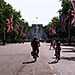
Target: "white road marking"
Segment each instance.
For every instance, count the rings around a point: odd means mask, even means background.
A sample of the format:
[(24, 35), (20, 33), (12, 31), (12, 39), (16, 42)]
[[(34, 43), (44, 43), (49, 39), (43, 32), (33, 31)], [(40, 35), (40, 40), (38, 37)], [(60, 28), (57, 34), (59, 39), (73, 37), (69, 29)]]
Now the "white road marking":
[(53, 68), (50, 64), (50, 67), (53, 71)]

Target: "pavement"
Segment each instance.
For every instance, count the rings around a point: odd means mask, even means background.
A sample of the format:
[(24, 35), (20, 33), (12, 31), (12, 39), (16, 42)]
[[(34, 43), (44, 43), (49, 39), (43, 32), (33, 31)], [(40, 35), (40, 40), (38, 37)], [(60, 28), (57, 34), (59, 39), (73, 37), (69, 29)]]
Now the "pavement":
[[(33, 59), (31, 55), (31, 51), (32, 49), (30, 45), (30, 42), (26, 43), (17, 44), (19, 43), (15, 44), (8, 44), (4, 46), (0, 46), (0, 75), (75, 75), (74, 69), (75, 69), (74, 65), (75, 57), (74, 59), (75, 55), (74, 52), (70, 49), (74, 49), (75, 51), (75, 48), (74, 47), (66, 46), (62, 46), (62, 50), (61, 59), (58, 63), (55, 63), (51, 64), (51, 61), (52, 63), (55, 59), (54, 54), (54, 50), (49, 50), (49, 43), (41, 43), (40, 51), (39, 53), (39, 57), (36, 62), (33, 62)], [(66, 68), (65, 70), (65, 66), (67, 67), (66, 63), (67, 64), (69, 65), (67, 70)], [(73, 58), (70, 58), (71, 57)]]
[[(40, 52), (38, 60), (36, 62), (32, 62), (33, 60), (32, 55), (31, 57), (31, 53), (30, 55), (32, 49), (31, 48), (30, 43), (23, 43), (25, 44), (21, 43), (23, 44), (8, 44), (4, 46), (0, 46), (0, 75), (53, 75), (53, 74), (49, 65), (48, 62), (47, 56), (48, 56), (45, 51), (45, 47), (41, 46), (40, 48)], [(26, 64), (23, 64), (24, 63)]]

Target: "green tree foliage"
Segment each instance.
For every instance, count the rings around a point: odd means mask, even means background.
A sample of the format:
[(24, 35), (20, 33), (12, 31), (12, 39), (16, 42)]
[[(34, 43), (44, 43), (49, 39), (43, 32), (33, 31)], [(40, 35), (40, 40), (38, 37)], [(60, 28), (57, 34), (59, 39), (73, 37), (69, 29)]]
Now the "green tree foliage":
[(46, 33), (49, 39), (51, 37), (50, 30), (51, 27), (55, 27), (56, 29), (57, 35), (56, 33), (57, 37), (59, 33), (59, 28), (60, 22), (59, 17), (53, 17), (51, 21), (52, 22), (48, 22), (50, 23), (44, 27)]
[(67, 23), (66, 28), (67, 26), (67, 33), (64, 35), (67, 35), (67, 38), (71, 40), (71, 38), (75, 36), (74, 32), (75, 34), (74, 28), (75, 30), (75, 28), (71, 23), (73, 17), (71, 15), (71, 11), (73, 11), (74, 10), (72, 5), (71, 0), (59, 0), (61, 1), (61, 5), (62, 7), (61, 12), (62, 14), (66, 14), (68, 17), (68, 19), (66, 23)]
[[(71, 28), (71, 30), (72, 32), (70, 32), (71, 33), (71, 38), (72, 36), (75, 36), (75, 34), (74, 34), (74, 28), (73, 25), (71, 24), (71, 10), (74, 10), (72, 6), (71, 0), (60, 0), (61, 3), (61, 6), (62, 8), (58, 10), (58, 13), (59, 13), (59, 17), (54, 17), (52, 19), (51, 22), (49, 22), (49, 24), (45, 26), (45, 32), (46, 32), (46, 34), (48, 35), (48, 37), (50, 37), (50, 31), (49, 30), (51, 27), (56, 27), (56, 31), (57, 33), (56, 33), (57, 37), (59, 37), (59, 38), (68, 38), (69, 37), (69, 28)], [(65, 32), (62, 32), (60, 31), (61, 21), (60, 21), (60, 14), (65, 14), (69, 18), (66, 20), (66, 33)], [(72, 30), (73, 30), (73, 31)], [(73, 33), (72, 32), (73, 32)]]
[[(22, 20), (20, 11), (18, 12), (14, 9), (13, 8), (10, 4), (6, 3), (4, 0), (0, 0), (0, 38), (1, 40), (5, 38), (7, 40), (13, 40), (18, 39), (17, 36), (20, 36), (21, 32), (19, 35), (18, 27), (18, 23), (19, 23), (21, 28), (20, 29), (20, 33), (25, 26), (25, 30), (23, 31), (28, 32), (29, 28), (28, 22), (23, 21), (23, 18)], [(7, 20), (8, 19), (12, 18), (13, 16), (13, 25), (14, 31), (10, 33), (7, 33), (7, 31), (8, 27), (6, 26)]]

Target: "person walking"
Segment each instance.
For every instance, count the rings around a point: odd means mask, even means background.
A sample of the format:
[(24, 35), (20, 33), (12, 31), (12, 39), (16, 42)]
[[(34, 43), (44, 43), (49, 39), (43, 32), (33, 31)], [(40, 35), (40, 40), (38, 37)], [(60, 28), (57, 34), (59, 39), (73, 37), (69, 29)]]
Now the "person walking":
[(60, 41), (58, 42), (57, 43), (55, 49), (55, 53), (57, 63), (59, 59), (60, 61), (60, 53), (61, 49), (60, 45), (61, 45)]
[(52, 39), (51, 42), (49, 50), (51, 50), (51, 48), (52, 46), (54, 50), (55, 48), (55, 43), (56, 43), (55, 39)]

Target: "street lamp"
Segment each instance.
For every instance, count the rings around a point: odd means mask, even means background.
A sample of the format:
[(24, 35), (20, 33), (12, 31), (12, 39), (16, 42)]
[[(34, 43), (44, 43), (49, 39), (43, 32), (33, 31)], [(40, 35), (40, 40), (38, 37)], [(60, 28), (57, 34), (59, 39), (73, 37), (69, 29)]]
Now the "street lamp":
[(37, 32), (36, 37), (39, 38), (38, 29), (39, 28), (38, 25), (38, 17), (36, 17), (36, 34)]

